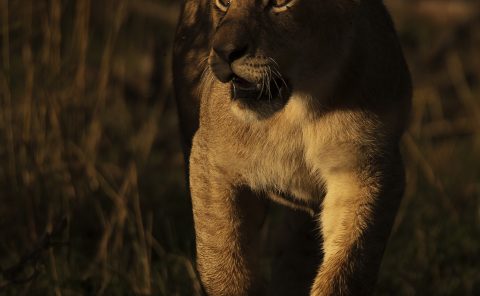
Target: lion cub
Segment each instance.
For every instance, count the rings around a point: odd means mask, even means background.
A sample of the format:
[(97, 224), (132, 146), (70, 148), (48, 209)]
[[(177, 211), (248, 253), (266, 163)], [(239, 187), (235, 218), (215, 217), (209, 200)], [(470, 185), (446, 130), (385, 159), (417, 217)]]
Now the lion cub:
[(177, 32), (174, 50), (174, 83), (186, 155), (189, 160), (190, 185), (196, 236), (198, 270), (207, 295), (266, 295), (258, 270), (258, 250), (259, 234), (265, 212), (265, 200), (271, 199), (312, 213), (317, 222), (323, 245), (318, 247), (323, 259), (309, 287), (281, 291), (276, 294), (300, 295), (300, 291), (310, 291), (310, 295), (367, 295), (372, 292), (383, 253), (404, 187), (404, 172), (398, 144), (405, 127), (410, 107), (411, 87), (409, 73), (390, 18), (381, 0), (185, 0)]

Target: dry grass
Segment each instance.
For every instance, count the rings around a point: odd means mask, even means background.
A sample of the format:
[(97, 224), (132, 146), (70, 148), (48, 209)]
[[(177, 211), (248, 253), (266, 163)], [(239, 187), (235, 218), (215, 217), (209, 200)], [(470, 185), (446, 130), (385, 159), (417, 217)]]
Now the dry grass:
[[(200, 295), (198, 281), (192, 264), (193, 240), (190, 206), (185, 190), (175, 113), (171, 98), (169, 52), (173, 30), (172, 12), (178, 11), (174, 1), (92, 0), (72, 1), (0, 0), (0, 295)], [(408, 168), (408, 187), (383, 264), (377, 295), (397, 295), (475, 295), (480, 294), (480, 141), (480, 36), (479, 7), (472, 1), (457, 1), (453, 8), (438, 9), (444, 1), (432, 0), (394, 2), (387, 2), (392, 7), (415, 82), (414, 110), (410, 129), (404, 140), (404, 152)]]

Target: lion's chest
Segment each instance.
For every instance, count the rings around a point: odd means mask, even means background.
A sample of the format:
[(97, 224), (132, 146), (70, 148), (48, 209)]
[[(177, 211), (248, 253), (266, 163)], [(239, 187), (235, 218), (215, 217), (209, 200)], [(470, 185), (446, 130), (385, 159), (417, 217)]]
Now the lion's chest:
[(258, 190), (273, 190), (290, 194), (301, 199), (310, 199), (321, 186), (320, 182), (315, 178), (308, 168), (304, 158), (304, 152), (301, 146), (300, 138), (292, 137), (272, 140), (265, 139), (256, 143), (249, 152), (245, 153), (244, 156), (241, 175), (252, 188)]
[(294, 105), (290, 105), (279, 120), (265, 128), (252, 129), (249, 134), (241, 139), (237, 154), (241, 164), (240, 174), (248, 185), (257, 190), (276, 190), (304, 200), (310, 200), (320, 198), (324, 193), (325, 186), (333, 172), (350, 171), (358, 161), (359, 155), (356, 147), (365, 140), (359, 125), (351, 121), (352, 116), (346, 116), (346, 114), (336, 114), (318, 119), (314, 121), (304, 120), (306, 116)]
[(322, 178), (320, 172), (316, 171), (315, 167), (307, 157), (308, 146), (306, 146), (304, 125), (293, 122), (284, 117), (265, 128), (251, 129), (247, 135), (241, 138), (237, 154), (240, 160), (241, 166), (240, 174), (247, 184), (255, 190), (276, 191), (288, 194), (303, 200), (308, 200), (313, 199), (322, 194), (323, 186)]

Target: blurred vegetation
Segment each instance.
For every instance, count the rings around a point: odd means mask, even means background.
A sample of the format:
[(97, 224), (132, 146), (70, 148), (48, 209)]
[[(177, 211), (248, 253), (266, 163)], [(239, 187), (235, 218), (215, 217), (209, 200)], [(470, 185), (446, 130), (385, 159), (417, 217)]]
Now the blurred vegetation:
[[(199, 295), (199, 285), (193, 262), (193, 232), (189, 198), (184, 185), (183, 161), (171, 88), (170, 51), (179, 1), (155, 0), (54, 0), (44, 1), (22, 0), (0, 0), (0, 295)], [(377, 295), (480, 295), (480, 7), (478, 1), (407, 0), (403, 1), (387, 0), (387, 4), (394, 16), (415, 83), (414, 105), (411, 126), (402, 143), (408, 175), (408, 187), (383, 262), (377, 290)]]

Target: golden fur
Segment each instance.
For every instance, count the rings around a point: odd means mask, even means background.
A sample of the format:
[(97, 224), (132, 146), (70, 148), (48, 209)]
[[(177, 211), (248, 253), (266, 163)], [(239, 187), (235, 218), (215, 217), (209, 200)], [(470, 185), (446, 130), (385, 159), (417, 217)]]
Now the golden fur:
[[(268, 199), (309, 212), (317, 220), (322, 240), (323, 259), (310, 286), (276, 290), (268, 289), (274, 295), (299, 295), (308, 289), (311, 295), (367, 295), (372, 292), (383, 253), (404, 187), (404, 174), (398, 143), (405, 127), (410, 105), (411, 90), (409, 74), (389, 16), (380, 0), (295, 0), (291, 6), (275, 10), (269, 1), (233, 0), (224, 12), (215, 5), (215, 0), (186, 0), (177, 32), (174, 51), (174, 83), (189, 170), (197, 249), (197, 265), (207, 295), (265, 295), (265, 288), (258, 271), (258, 239), (266, 209), (264, 202)], [(234, 46), (239, 53), (243, 43), (248, 45), (246, 50), (231, 60), (229, 66), (234, 75), (260, 85), (267, 99), (234, 99), (233, 83), (218, 65), (231, 57), (220, 52)]]

